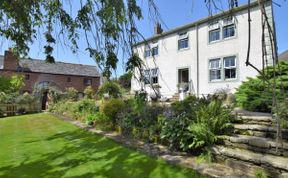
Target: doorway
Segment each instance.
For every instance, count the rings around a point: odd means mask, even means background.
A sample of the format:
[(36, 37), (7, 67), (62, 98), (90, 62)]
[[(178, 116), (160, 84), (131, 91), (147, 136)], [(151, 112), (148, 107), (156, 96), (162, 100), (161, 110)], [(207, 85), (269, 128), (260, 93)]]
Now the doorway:
[(47, 106), (48, 99), (48, 95), (49, 91), (46, 91), (42, 93), (42, 110), (45, 110), (49, 108), (47, 108), (48, 104)]
[(185, 92), (189, 91), (189, 68), (185, 68), (181, 69), (178, 69), (178, 85), (177, 85), (178, 87), (179, 93), (181, 89), (183, 91)]

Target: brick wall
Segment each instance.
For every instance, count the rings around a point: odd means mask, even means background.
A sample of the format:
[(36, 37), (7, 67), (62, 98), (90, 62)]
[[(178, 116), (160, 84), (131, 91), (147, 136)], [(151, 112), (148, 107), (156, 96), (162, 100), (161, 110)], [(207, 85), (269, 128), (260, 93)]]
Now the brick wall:
[[(89, 77), (79, 76), (67, 75), (51, 74), (47, 74), (28, 72), (17, 72), (9, 70), (0, 70), (0, 75), (8, 77), (12, 76), (13, 74), (22, 75), (26, 78), (25, 76), (28, 75), (30, 79), (24, 79), (25, 83), (25, 86), (20, 90), (32, 92), (35, 85), (36, 84), (37, 85), (38, 83), (46, 81), (55, 83), (61, 91), (64, 91), (66, 88), (71, 87), (75, 88), (76, 90), (80, 92), (84, 92), (85, 88), (87, 87), (84, 83), (84, 79), (91, 79), (92, 81), (92, 88), (96, 91), (98, 88), (100, 84), (100, 77)], [(71, 79), (69, 81), (68, 77), (69, 78)]]
[(16, 70), (18, 66), (18, 61), (16, 57), (17, 56), (14, 56), (10, 48), (9, 51), (5, 51), (5, 56), (3, 65), (3, 69), (10, 70)]

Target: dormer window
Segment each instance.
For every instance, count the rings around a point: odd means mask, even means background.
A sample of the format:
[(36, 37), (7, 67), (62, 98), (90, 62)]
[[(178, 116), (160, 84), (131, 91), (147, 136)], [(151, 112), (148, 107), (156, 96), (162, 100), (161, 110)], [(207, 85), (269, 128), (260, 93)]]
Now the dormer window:
[(189, 46), (189, 40), (187, 32), (183, 32), (185, 33), (181, 33), (179, 34), (178, 45), (178, 50), (185, 49), (187, 49)]

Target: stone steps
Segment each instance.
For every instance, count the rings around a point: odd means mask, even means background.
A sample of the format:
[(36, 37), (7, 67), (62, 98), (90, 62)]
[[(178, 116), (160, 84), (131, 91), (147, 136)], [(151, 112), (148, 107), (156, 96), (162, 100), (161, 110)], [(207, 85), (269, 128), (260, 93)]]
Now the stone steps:
[(179, 93), (175, 93), (172, 97), (171, 99), (170, 97), (170, 101), (173, 102), (179, 101), (180, 95)]
[(276, 124), (275, 119), (274, 119), (270, 116), (237, 116), (235, 120), (232, 122), (236, 123), (249, 124), (264, 125), (269, 126), (274, 125)]
[[(277, 133), (277, 127), (275, 126), (266, 125), (250, 124), (234, 124), (234, 134), (245, 135), (261, 137), (268, 138), (276, 139)], [(281, 129), (282, 131), (282, 138), (287, 141), (288, 141), (288, 129)]]
[(253, 174), (255, 177), (255, 172), (259, 169), (265, 169), (265, 172), (272, 177), (280, 177), (284, 175), (287, 175), (288, 171), (288, 158), (286, 157), (278, 156), (267, 154), (256, 153), (252, 151), (244, 149), (238, 148), (233, 148), (222, 146), (212, 146), (211, 151), (218, 161), (219, 161), (219, 157), (225, 164), (226, 165), (232, 167), (232, 168), (245, 170), (249, 176), (249, 177), (253, 177)]
[(278, 151), (276, 151), (277, 144), (275, 139), (271, 139), (267, 138), (253, 136), (241, 135), (235, 135), (231, 136), (225, 136), (221, 137), (223, 141), (218, 143), (228, 147), (245, 149), (260, 153), (265, 153), (280, 156), (288, 157), (288, 142), (283, 141), (283, 145), (278, 145)]

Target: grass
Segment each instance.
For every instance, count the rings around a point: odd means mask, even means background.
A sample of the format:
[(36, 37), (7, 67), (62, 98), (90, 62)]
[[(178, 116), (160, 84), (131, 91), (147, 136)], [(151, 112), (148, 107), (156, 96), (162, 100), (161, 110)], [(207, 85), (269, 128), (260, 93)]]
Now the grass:
[(182, 168), (168, 164), (162, 160), (150, 157), (131, 149), (125, 147), (107, 138), (84, 131), (75, 126), (63, 121), (48, 114), (33, 114), (0, 119), (0, 177), (8, 178), (11, 177), (19, 178), (24, 177), (30, 178), (50, 177), (54, 178), (63, 177), (70, 177), (124, 178), (137, 177), (169, 178), (200, 177), (193, 170)]

